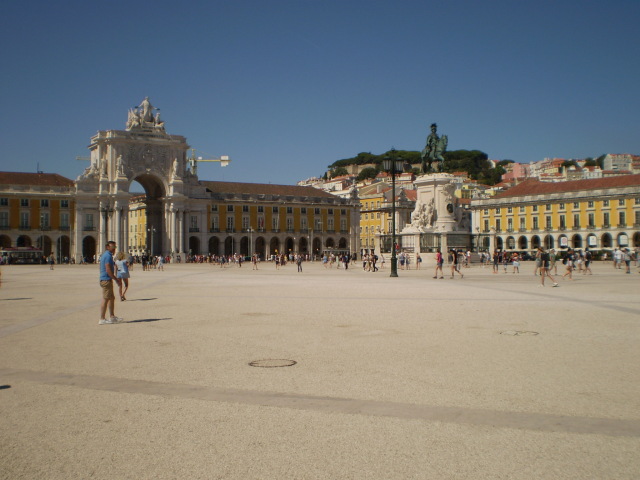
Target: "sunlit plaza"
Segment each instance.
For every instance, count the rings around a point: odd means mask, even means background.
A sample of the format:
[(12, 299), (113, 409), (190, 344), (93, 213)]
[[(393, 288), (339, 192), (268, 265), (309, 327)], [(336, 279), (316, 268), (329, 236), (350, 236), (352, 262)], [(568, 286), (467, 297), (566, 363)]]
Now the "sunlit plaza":
[(247, 262), (241, 268), (202, 264), (168, 264), (164, 271), (133, 269), (127, 301), (115, 303), (124, 323), (98, 326), (100, 294), (96, 265), (3, 266), (0, 294), (0, 479), (82, 479), (86, 478), (363, 479), (447, 478), (564, 479), (606, 478), (633, 479), (640, 477), (640, 408), (638, 268), (627, 274), (606, 262), (594, 262), (593, 274), (561, 279), (563, 266), (558, 267), (557, 289), (533, 276), (533, 262), (522, 262), (520, 274), (473, 265), (451, 281), (446, 264), (443, 279), (433, 279), (433, 258), (427, 257), (419, 270), (398, 270), (398, 278), (389, 278), (389, 262), (380, 272), (364, 272), (359, 261), (347, 269), (326, 268), (319, 262), (304, 262), (301, 274), (292, 262), (276, 271), (275, 264), (262, 262), (255, 272)]

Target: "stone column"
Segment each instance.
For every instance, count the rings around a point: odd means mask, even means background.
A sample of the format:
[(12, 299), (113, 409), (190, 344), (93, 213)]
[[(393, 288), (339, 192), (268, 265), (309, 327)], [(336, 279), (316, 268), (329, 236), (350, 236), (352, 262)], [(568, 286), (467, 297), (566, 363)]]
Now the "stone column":
[(104, 202), (101, 201), (99, 204), (99, 216), (100, 214), (99, 227), (100, 231), (99, 233), (100, 243), (99, 241), (98, 251), (102, 251), (100, 249), (106, 245), (107, 239), (107, 217), (108, 213), (106, 210)]
[(76, 263), (79, 263), (82, 255), (82, 232), (83, 227), (82, 222), (83, 212), (82, 208), (76, 208), (76, 212), (74, 222), (74, 233), (72, 237), (71, 254), (75, 259)]
[(121, 234), (121, 213), (119, 203), (116, 199), (114, 206), (114, 213), (113, 215), (115, 228), (113, 230), (114, 239), (116, 242), (119, 251), (121, 251), (123, 247), (122, 239)]

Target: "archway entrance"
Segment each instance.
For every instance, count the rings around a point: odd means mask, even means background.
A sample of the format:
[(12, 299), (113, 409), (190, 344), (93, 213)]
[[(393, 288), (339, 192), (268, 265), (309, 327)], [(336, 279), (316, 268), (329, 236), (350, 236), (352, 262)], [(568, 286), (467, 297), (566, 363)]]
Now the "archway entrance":
[(16, 245), (18, 247), (28, 247), (32, 246), (31, 238), (30, 237), (25, 235), (22, 235), (17, 238)]
[(220, 244), (218, 237), (213, 237), (209, 238), (209, 243), (208, 248), (209, 252), (208, 253), (212, 255), (219, 255), (219, 242)]
[(633, 246), (636, 247), (640, 247), (640, 232), (636, 232), (633, 236)]
[(285, 241), (285, 252), (287, 255), (296, 253), (295, 251), (295, 247), (294, 240), (290, 237), (288, 237)]
[(265, 258), (265, 241), (263, 237), (258, 237), (256, 240), (255, 245), (255, 249), (254, 253), (258, 255), (260, 259), (264, 260)]
[(41, 235), (43, 236), (38, 237), (37, 242), (39, 248), (43, 251), (43, 255), (45, 256), (49, 256), (52, 252), (52, 241), (50, 237), (45, 235)]
[(189, 237), (189, 253), (193, 255), (200, 255), (200, 241), (197, 237), (193, 236)]
[(70, 239), (67, 235), (63, 235), (57, 239), (57, 249), (56, 247), (57, 262), (60, 263), (64, 262), (65, 260), (68, 261), (70, 257)]
[(535, 250), (541, 246), (540, 243), (540, 237), (536, 235), (532, 237), (531, 242), (531, 249), (534, 250)]
[[(135, 223), (139, 232), (136, 236), (145, 234), (146, 242), (145, 249), (153, 255), (165, 255), (169, 253), (170, 247), (166, 242), (165, 233), (167, 229), (164, 216), (162, 199), (165, 195), (165, 189), (161, 180), (154, 175), (143, 174), (133, 177), (129, 189), (131, 202), (129, 207), (134, 211), (144, 212), (144, 215), (131, 218)], [(131, 238), (132, 232), (128, 230), (125, 245), (135, 245), (138, 238)], [(139, 192), (141, 186), (144, 192)]]
[(319, 238), (315, 238), (313, 239), (313, 243), (312, 254), (315, 256), (319, 256), (322, 252), (322, 246), (321, 239)]
[(11, 238), (6, 235), (0, 235), (0, 248), (7, 248), (11, 247)]
[(82, 241), (82, 255), (87, 263), (93, 263), (96, 258), (96, 242), (94, 238), (90, 236), (86, 236)]
[(578, 248), (578, 249), (583, 247), (582, 243), (582, 239), (581, 235), (577, 234), (572, 236), (572, 248)]
[(544, 248), (548, 250), (554, 248), (554, 240), (552, 236), (550, 235), (546, 235), (544, 239)]
[(528, 247), (528, 242), (526, 237), (524, 236), (520, 236), (518, 240), (518, 249), (521, 250), (526, 250)]
[(338, 248), (342, 250), (344, 250), (348, 248), (347, 241), (347, 239), (343, 237), (341, 237), (338, 244)]
[(270, 255), (274, 255), (282, 253), (280, 250), (280, 242), (278, 238), (276, 237), (272, 237), (272, 238), (269, 245), (269, 253)]
[(509, 250), (514, 250), (515, 248), (515, 238), (512, 236), (508, 236), (506, 242), (506, 248)]
[(300, 253), (305, 255), (309, 253), (308, 250), (308, 242), (306, 237), (301, 237), (299, 243), (299, 251)]
[(249, 238), (245, 236), (241, 238), (240, 243), (240, 254), (243, 256), (249, 256)]
[(233, 255), (234, 251), (234, 240), (232, 236), (228, 236), (225, 240), (224, 245), (224, 254), (225, 256), (229, 256)]

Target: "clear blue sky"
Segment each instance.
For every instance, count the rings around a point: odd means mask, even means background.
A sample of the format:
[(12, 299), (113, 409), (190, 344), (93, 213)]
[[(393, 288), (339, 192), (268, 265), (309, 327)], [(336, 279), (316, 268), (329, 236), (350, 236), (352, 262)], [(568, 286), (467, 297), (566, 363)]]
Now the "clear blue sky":
[(85, 167), (74, 157), (88, 154), (86, 147), (97, 130), (124, 129), (128, 110), (147, 96), (160, 109), (168, 132), (186, 136), (191, 146), (209, 155), (230, 155), (234, 162), (224, 169), (213, 163), (200, 167), (200, 179), (291, 184), (308, 177), (321, 175), (330, 163), (363, 152), (381, 153), (391, 148), (421, 151), (431, 123), (438, 122), (440, 134), (449, 135), (449, 149), (480, 149), (493, 158), (530, 162), (549, 157), (580, 158), (608, 153), (640, 153), (640, 0), (478, 1), (352, 1), (348, 0), (172, 1), (81, 1), (4, 1), (0, 21), (0, 90), (0, 170), (35, 172), (38, 161), (42, 170), (75, 178)]

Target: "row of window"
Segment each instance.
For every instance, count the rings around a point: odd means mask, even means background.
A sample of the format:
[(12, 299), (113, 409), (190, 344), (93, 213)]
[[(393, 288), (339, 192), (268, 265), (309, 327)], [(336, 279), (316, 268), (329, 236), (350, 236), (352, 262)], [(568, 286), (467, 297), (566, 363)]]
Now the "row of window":
[[(20, 198), (20, 207), (30, 207), (30, 199), (26, 198)], [(48, 208), (50, 205), (50, 199), (40, 199), (40, 208)], [(9, 206), (9, 197), (0, 197), (0, 206)], [(69, 200), (60, 200), (60, 208), (69, 208)]]
[[(235, 212), (235, 205), (228, 204), (226, 207), (226, 212)], [(265, 213), (265, 208), (262, 204), (257, 207), (257, 213)], [(249, 213), (249, 205), (242, 205), (242, 213)], [(280, 213), (280, 206), (272, 206), (272, 213)], [(301, 215), (307, 215), (307, 207), (300, 207), (300, 211)], [(211, 212), (219, 212), (219, 205), (212, 205)], [(294, 207), (286, 207), (286, 214), (293, 214)], [(318, 208), (314, 208), (314, 215), (320, 215), (322, 209)], [(340, 214), (346, 217), (347, 213), (347, 209), (340, 209)], [(328, 215), (334, 215), (334, 209), (330, 207), (327, 211)]]
[[(602, 217), (602, 225), (606, 228), (611, 227), (609, 212), (603, 212)], [(595, 213), (589, 213), (587, 217), (587, 227), (596, 227)], [(626, 212), (618, 212), (618, 225), (625, 226), (627, 221)], [(567, 228), (566, 215), (558, 215), (559, 223), (558, 227), (561, 229)], [(580, 228), (580, 214), (573, 214), (573, 228)], [(552, 216), (545, 216), (545, 228), (552, 229)], [(536, 230), (540, 228), (538, 217), (532, 217), (532, 229)], [(526, 218), (523, 217), (519, 219), (519, 230), (526, 230)], [(502, 223), (501, 219), (495, 219), (495, 227), (497, 231), (501, 231), (502, 227)], [(635, 224), (640, 226), (640, 211), (635, 211)], [(507, 230), (513, 230), (513, 219), (509, 218), (507, 221)], [(489, 220), (484, 220), (484, 231), (489, 232)]]
[[(626, 199), (618, 199), (618, 206), (626, 207)], [(602, 200), (602, 207), (610, 207), (610, 200)], [(587, 208), (595, 208), (595, 201), (587, 201)], [(545, 211), (552, 211), (552, 204), (548, 203), (545, 206)], [(580, 209), (580, 202), (573, 202), (573, 209)], [(559, 210), (565, 210), (566, 206), (565, 203), (559, 203)], [(539, 205), (532, 205), (532, 211), (537, 213)], [(525, 206), (519, 206), (519, 213), (525, 213)], [(511, 207), (507, 207), (507, 213), (513, 213), (514, 207), (509, 206)], [(635, 205), (640, 205), (640, 197), (635, 197)], [(497, 206), (495, 213), (497, 214), (501, 214), (501, 208)], [(487, 215), (489, 214), (489, 209), (484, 209), (484, 214)]]
[[(19, 228), (31, 228), (31, 217), (29, 212), (21, 212), (19, 218)], [(50, 214), (46, 212), (40, 213), (40, 223), (38, 228), (45, 229), (51, 227)], [(10, 227), (9, 218), (9, 212), (5, 211), (0, 211), (0, 228), (6, 229)], [(69, 228), (70, 214), (65, 212), (60, 214), (60, 228)]]

